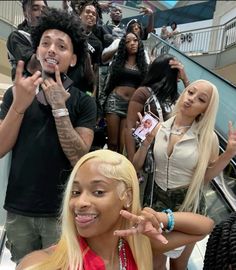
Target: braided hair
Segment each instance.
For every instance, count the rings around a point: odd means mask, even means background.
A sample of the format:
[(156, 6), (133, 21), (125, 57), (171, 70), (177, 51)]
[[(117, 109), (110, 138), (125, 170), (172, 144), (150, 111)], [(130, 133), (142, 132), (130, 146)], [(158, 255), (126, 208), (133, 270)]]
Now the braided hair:
[(221, 270), (236, 269), (236, 212), (234, 212), (224, 221), (216, 225), (210, 236), (208, 240), (207, 245), (204, 261), (204, 266), (203, 270)]

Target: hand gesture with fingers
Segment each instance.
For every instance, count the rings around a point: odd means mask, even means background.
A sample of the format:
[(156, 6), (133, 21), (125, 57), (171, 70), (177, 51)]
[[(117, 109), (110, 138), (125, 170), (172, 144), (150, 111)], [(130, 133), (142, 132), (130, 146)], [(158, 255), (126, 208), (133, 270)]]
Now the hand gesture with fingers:
[(126, 219), (130, 221), (133, 225), (131, 228), (124, 230), (116, 230), (113, 234), (118, 236), (123, 237), (140, 233), (145, 235), (150, 238), (155, 239), (159, 241), (164, 244), (167, 244), (167, 239), (161, 234), (162, 232), (161, 224), (157, 218), (157, 216), (152, 213), (147, 209), (149, 208), (145, 208), (141, 211), (141, 215), (136, 215), (129, 212), (125, 210), (121, 210), (120, 214)]
[(148, 15), (153, 14), (153, 12), (150, 8), (144, 7), (140, 7), (140, 12), (138, 13), (143, 13), (144, 15)]
[(108, 13), (109, 12), (111, 7), (112, 7), (112, 1), (107, 1), (105, 2), (100, 2), (99, 5), (101, 9), (103, 12), (107, 12)]
[(70, 95), (65, 89), (63, 86), (60, 75), (60, 72), (58, 67), (56, 64), (55, 69), (55, 75), (56, 81), (53, 80), (53, 78), (46, 78), (41, 85), (46, 96), (46, 98), (49, 104), (51, 105), (52, 109), (60, 109), (65, 107), (65, 103), (66, 101), (70, 96)]
[(230, 154), (231, 157), (234, 157), (236, 154), (236, 129), (233, 128), (233, 125), (231, 121), (229, 121), (228, 128), (229, 128), (228, 135), (228, 141), (226, 149), (226, 152)]
[(41, 73), (40, 71), (35, 72), (32, 76), (26, 77), (23, 76), (24, 65), (24, 61), (19, 61), (16, 70), (15, 83), (13, 87), (13, 106), (15, 110), (16, 111), (21, 114), (25, 113), (24, 112), (29, 106), (32, 102), (36, 94), (36, 90), (40, 83), (42, 82)]
[(186, 74), (184, 69), (184, 65), (179, 61), (176, 59), (172, 60), (170, 60), (169, 63), (170, 66), (173, 70), (174, 68), (178, 69), (178, 79), (182, 80), (184, 82), (189, 82)]

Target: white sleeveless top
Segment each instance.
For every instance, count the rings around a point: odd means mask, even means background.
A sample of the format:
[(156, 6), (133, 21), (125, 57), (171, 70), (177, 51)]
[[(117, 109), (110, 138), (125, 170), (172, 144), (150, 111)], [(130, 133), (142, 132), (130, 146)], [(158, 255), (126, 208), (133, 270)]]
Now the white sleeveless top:
[(159, 129), (157, 133), (155, 138), (154, 151), (154, 157), (156, 168), (155, 177), (155, 181), (160, 188), (164, 190), (176, 188), (183, 186), (189, 185), (192, 179), (193, 174), (197, 164), (199, 156), (198, 147), (198, 138), (195, 121), (190, 128), (183, 136), (180, 141), (175, 144), (172, 152), (169, 158), (167, 154), (167, 150), (170, 134), (170, 130), (173, 122), (175, 118), (175, 116), (162, 123), (162, 125)]

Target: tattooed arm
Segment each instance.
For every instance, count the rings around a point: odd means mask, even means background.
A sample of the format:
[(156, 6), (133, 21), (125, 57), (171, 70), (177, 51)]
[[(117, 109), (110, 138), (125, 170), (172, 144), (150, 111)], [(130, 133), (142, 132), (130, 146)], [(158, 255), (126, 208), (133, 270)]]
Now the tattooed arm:
[[(56, 82), (51, 78), (46, 78), (42, 84), (42, 87), (45, 93), (48, 102), (52, 108), (59, 140), (62, 148), (64, 152), (73, 167), (75, 165), (79, 158), (89, 151), (93, 140), (93, 131), (91, 128), (83, 127), (78, 127), (74, 128), (71, 122), (66, 106), (66, 100), (70, 97), (70, 93), (65, 90), (61, 81), (60, 74), (58, 67), (55, 68)], [(82, 118), (86, 116), (86, 111), (91, 110), (90, 106), (86, 106), (90, 104), (82, 104), (85, 108), (78, 117)], [(91, 121), (95, 120), (96, 115), (92, 113), (95, 109), (94, 108), (86, 121)], [(58, 113), (58, 109), (59, 110), (64, 112), (62, 114)]]
[(59, 118), (55, 118), (55, 121), (58, 135), (61, 146), (63, 150), (70, 162), (73, 167), (80, 158), (81, 157), (88, 152), (91, 146), (93, 139), (93, 132), (91, 129), (83, 127), (78, 127), (74, 129), (71, 123), (69, 116), (64, 116)]

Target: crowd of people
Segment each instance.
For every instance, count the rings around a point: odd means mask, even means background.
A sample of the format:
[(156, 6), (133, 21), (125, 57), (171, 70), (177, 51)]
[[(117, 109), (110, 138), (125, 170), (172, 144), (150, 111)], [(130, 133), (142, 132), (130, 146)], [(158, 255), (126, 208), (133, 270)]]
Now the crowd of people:
[[(6, 228), (7, 238), (6, 246), (11, 250), (12, 259), (17, 265), (17, 270), (44, 269), (56, 270), (101, 269), (165, 270), (168, 256), (171, 270), (186, 269), (190, 255), (196, 242), (202, 239), (213, 230), (214, 222), (206, 214), (204, 187), (223, 170), (236, 154), (236, 131), (230, 121), (228, 142), (225, 153), (219, 155), (219, 144), (214, 128), (219, 99), (218, 90), (211, 82), (204, 80), (190, 82), (181, 62), (172, 55), (163, 53), (151, 62), (142, 43), (153, 30), (153, 11), (142, 7), (141, 12), (149, 18), (147, 27), (137, 20), (131, 20), (126, 27), (122, 22), (122, 9), (110, 2), (99, 2), (95, 0), (83, 0), (63, 1), (63, 9), (49, 8), (46, 0), (22, 0), (22, 6), (25, 20), (8, 38), (7, 44), (9, 60), (11, 64), (13, 85), (5, 93), (0, 110), (0, 142), (0, 158), (12, 150), (12, 157), (4, 207), (7, 212)], [(107, 149), (92, 150), (96, 139), (95, 127), (102, 122), (107, 126)], [(147, 172), (147, 187), (142, 201), (139, 190), (139, 180), (147, 161), (152, 170)], [(110, 12), (111, 22), (104, 24), (102, 20), (102, 12)], [(173, 34), (165, 33), (175, 41), (177, 25), (173, 23)], [(182, 81), (183, 94), (178, 94), (178, 81)], [(139, 141), (134, 135), (146, 131)], [(234, 267), (235, 261), (227, 260), (229, 267)], [(144, 199), (151, 197), (151, 204)]]

